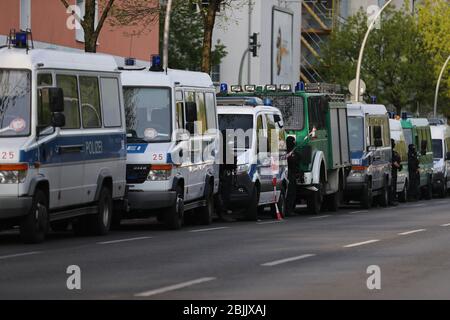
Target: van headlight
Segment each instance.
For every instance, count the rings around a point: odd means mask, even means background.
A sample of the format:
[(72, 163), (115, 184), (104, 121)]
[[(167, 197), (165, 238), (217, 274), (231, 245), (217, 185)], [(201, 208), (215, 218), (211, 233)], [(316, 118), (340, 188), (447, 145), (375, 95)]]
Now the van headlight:
[(25, 181), (27, 174), (28, 166), (25, 164), (19, 164), (17, 165), (0, 165), (0, 184), (13, 184), (22, 183)]
[(148, 181), (164, 181), (169, 180), (171, 175), (172, 169), (172, 165), (151, 165), (147, 178)]
[(236, 171), (238, 174), (243, 173), (247, 173), (249, 170), (250, 166), (247, 164), (241, 164), (243, 165), (238, 165)]

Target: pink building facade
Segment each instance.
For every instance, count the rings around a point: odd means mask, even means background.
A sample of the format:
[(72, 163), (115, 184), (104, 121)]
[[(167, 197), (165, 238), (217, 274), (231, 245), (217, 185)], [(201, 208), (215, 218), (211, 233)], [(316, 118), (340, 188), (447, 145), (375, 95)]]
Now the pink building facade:
[[(40, 48), (75, 49), (84, 50), (83, 33), (82, 29), (73, 28), (73, 20), (60, 0), (0, 0), (0, 45), (6, 44), (6, 38), (11, 29), (31, 29), (35, 46)], [(148, 62), (151, 55), (159, 53), (159, 24), (157, 20), (152, 26), (146, 26), (149, 30), (133, 36), (134, 31), (141, 30), (141, 27), (131, 27), (111, 26), (106, 19), (98, 41), (97, 52), (105, 53), (120, 57), (131, 57)], [(84, 6), (84, 0), (68, 0), (68, 4), (76, 6), (82, 10)]]

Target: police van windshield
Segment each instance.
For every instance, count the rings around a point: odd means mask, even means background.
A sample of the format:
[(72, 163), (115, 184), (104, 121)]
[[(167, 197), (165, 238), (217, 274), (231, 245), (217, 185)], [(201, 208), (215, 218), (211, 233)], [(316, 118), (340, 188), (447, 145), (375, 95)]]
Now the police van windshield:
[(30, 133), (30, 120), (31, 82), (31, 74), (29, 71), (0, 69), (0, 137), (11, 137), (28, 136)]
[(253, 121), (253, 115), (249, 114), (219, 114), (218, 116), (220, 132), (224, 132), (229, 136), (230, 134), (234, 135), (234, 149), (240, 149), (244, 148), (246, 149), (250, 149), (252, 145), (253, 129), (254, 126)]
[(439, 159), (443, 158), (443, 150), (442, 146), (443, 142), (441, 139), (433, 139), (432, 142), (433, 156), (435, 159)]
[(133, 142), (163, 142), (171, 140), (171, 132), (172, 128), (171, 119), (171, 90), (168, 88), (148, 88), (126, 87), (124, 90), (124, 95), (126, 115), (127, 133), (128, 141)]
[(349, 137), (350, 151), (363, 151), (364, 149), (364, 118), (360, 117), (349, 117), (348, 122)]

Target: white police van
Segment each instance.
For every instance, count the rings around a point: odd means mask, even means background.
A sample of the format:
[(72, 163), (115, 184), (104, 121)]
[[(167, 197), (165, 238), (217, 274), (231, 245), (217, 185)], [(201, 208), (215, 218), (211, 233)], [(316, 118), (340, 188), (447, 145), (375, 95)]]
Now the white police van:
[(28, 42), (28, 33), (22, 32), (10, 38), (7, 46), (0, 49), (0, 223), (4, 228), (19, 224), (21, 235), (25, 242), (35, 243), (43, 241), (50, 225), (57, 230), (67, 228), (68, 221), (74, 218), (72, 226), (76, 232), (102, 235), (108, 232), (112, 217), (113, 201), (123, 199), (126, 187), (125, 172), (126, 160), (125, 127), (120, 77), (116, 63), (113, 57), (97, 54), (73, 53), (42, 49), (30, 49)]
[(218, 191), (218, 166), (216, 159), (218, 155), (219, 135), (217, 128), (216, 100), (215, 89), (209, 75), (203, 73), (174, 70), (163, 71), (158, 58), (154, 58), (151, 70), (134, 67), (132, 63), (122, 68), (122, 79), (126, 112), (127, 132), (127, 178), (128, 188), (127, 197), (128, 205), (122, 214), (123, 218), (129, 218), (154, 215), (170, 229), (180, 229), (183, 223), (185, 211), (191, 210), (200, 224), (210, 224), (214, 213), (214, 198)]
[[(271, 206), (272, 212), (284, 216), (286, 207), (287, 177), (286, 146), (284, 139), (283, 119), (280, 110), (269, 105), (265, 105), (262, 99), (254, 97), (236, 96), (218, 97), (218, 108), (219, 127), (222, 133), (223, 143), (230, 145), (222, 155), (224, 165), (228, 165), (230, 161), (235, 161), (235, 167), (228, 182), (225, 180), (221, 190), (221, 197), (227, 210), (245, 208), (245, 218), (249, 220), (256, 220), (258, 216), (258, 211), (266, 206)], [(225, 154), (227, 152), (232, 152), (232, 156)]]
[(433, 159), (433, 189), (442, 198), (446, 197), (450, 186), (450, 127), (446, 124), (430, 123), (431, 135), (432, 139)]

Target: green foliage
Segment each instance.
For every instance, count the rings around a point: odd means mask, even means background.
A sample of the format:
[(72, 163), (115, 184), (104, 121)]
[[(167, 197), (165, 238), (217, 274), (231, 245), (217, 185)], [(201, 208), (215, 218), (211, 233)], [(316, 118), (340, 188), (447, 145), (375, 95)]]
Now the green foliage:
[[(415, 111), (418, 102), (422, 113), (430, 110), (432, 102), (434, 77), (430, 54), (426, 50), (415, 19), (407, 10), (393, 10), (388, 8), (382, 15), (380, 29), (375, 29), (370, 33), (364, 54), (361, 71), (361, 78), (368, 85), (364, 99), (370, 101), (370, 96), (376, 96), (378, 102), (395, 108), (398, 113), (404, 108)], [(323, 58), (318, 64), (319, 71), (324, 74), (327, 81), (337, 83), (347, 88), (349, 82), (355, 78), (357, 60), (361, 44), (367, 28), (367, 17), (364, 13), (360, 12), (349, 18), (345, 24), (331, 34), (330, 39), (325, 46), (321, 48)]]
[[(171, 17), (171, 25), (169, 37), (169, 68), (197, 71), (201, 69), (204, 27), (202, 14), (193, 9), (189, 1), (175, 0), (173, 5)], [(226, 55), (226, 48), (223, 44), (217, 43), (211, 53), (211, 66), (219, 64)], [(162, 52), (163, 46), (163, 35), (165, 15), (165, 10), (161, 10), (160, 17), (160, 49)]]

